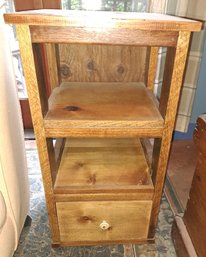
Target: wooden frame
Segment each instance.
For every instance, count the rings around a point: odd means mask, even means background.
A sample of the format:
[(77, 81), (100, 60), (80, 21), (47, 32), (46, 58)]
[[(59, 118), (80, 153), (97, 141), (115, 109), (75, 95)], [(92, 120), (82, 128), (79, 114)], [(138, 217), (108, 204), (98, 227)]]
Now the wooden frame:
[[(119, 14), (98, 12), (98, 17), (102, 17), (105, 22), (94, 22), (96, 12), (69, 12), (47, 10), (35, 12), (26, 12), (14, 14), (5, 14), (6, 23), (17, 23), (17, 32), (19, 40), (34, 127), (41, 166), (53, 243), (62, 245), (102, 243), (127, 242), (129, 230), (120, 235), (121, 240), (112, 235), (112, 225), (107, 232), (107, 236), (94, 241), (92, 237), (86, 241), (70, 240), (63, 228), (63, 218), (65, 214), (64, 202), (68, 202), (65, 206), (76, 206), (74, 201), (105, 201), (107, 206), (127, 199), (129, 210), (133, 206), (132, 202), (137, 201), (137, 212), (142, 213), (143, 206), (149, 210), (145, 218), (147, 226), (142, 229), (142, 235), (138, 235), (137, 238), (130, 238), (130, 242), (140, 242), (153, 240), (167, 164), (171, 140), (186, 60), (191, 31), (199, 31), (202, 23), (184, 19), (157, 14)], [(53, 90), (50, 101), (46, 100), (44, 80), (40, 70), (39, 43), (57, 43), (64, 42), (75, 43), (125, 45), (151, 46), (147, 82), (149, 87), (144, 89), (146, 93), (142, 104), (143, 108), (149, 100), (152, 104), (147, 111), (153, 109), (158, 112), (156, 122), (152, 123), (152, 119), (136, 115), (129, 120), (123, 118), (116, 121), (111, 115), (102, 120), (99, 118), (100, 112), (86, 119), (82, 118), (74, 118), (58, 119), (61, 115), (57, 111), (57, 119), (49, 119), (62, 103), (54, 100), (58, 98), (56, 92), (60, 92), (60, 98), (66, 95), (65, 91), (61, 92), (62, 88)], [(63, 153), (53, 146), (51, 137), (68, 137), (128, 137), (156, 137), (153, 154), (153, 160), (151, 164), (152, 180), (151, 188), (144, 185), (133, 188), (137, 191), (116, 189), (111, 187), (98, 193), (84, 188), (83, 195), (78, 187), (73, 191), (67, 189), (55, 190), (55, 182), (58, 175), (58, 167), (55, 163), (55, 153), (59, 152), (58, 157)], [(154, 98), (153, 89), (158, 50), (158, 46), (168, 46), (165, 71), (159, 107)], [(74, 105), (60, 107), (71, 112), (74, 117), (80, 117), (87, 105), (79, 106)], [(53, 69), (55, 74), (53, 80), (54, 88), (59, 81), (58, 72), (58, 67), (55, 60)], [(89, 216), (83, 216), (78, 219), (83, 220), (84, 226), (93, 229), (89, 225), (94, 219)], [(101, 93), (104, 104), (110, 104), (111, 110), (115, 110), (109, 97), (103, 97), (104, 92), (97, 89), (97, 93)], [(80, 212), (86, 212), (87, 204), (80, 204)], [(78, 162), (78, 168), (85, 170), (85, 163)], [(96, 180), (93, 173), (89, 174), (93, 179), (88, 181), (95, 184)], [(132, 102), (129, 97), (127, 101), (123, 106), (128, 107)], [(113, 87), (107, 92), (112, 92), (112, 96), (116, 97)], [(98, 216), (94, 218), (99, 220), (99, 211), (93, 210)], [(141, 213), (140, 219), (134, 222), (143, 222), (143, 217)], [(64, 140), (62, 141), (59, 149), (63, 149)], [(111, 233), (111, 240), (108, 240), (108, 233)], [(128, 87), (133, 88), (130, 84), (125, 82)], [(88, 102), (91, 106), (95, 101)], [(51, 52), (56, 51), (51, 46)], [(94, 93), (94, 99), (99, 98)], [(79, 90), (84, 90), (80, 85)], [(123, 91), (126, 99), (126, 91)], [(131, 96), (138, 93), (130, 93)], [(75, 212), (67, 215), (75, 215)], [(114, 231), (117, 229), (114, 224)], [(51, 103), (55, 103), (53, 108)], [(113, 207), (111, 216), (113, 217)], [(135, 109), (134, 105), (131, 110)]]

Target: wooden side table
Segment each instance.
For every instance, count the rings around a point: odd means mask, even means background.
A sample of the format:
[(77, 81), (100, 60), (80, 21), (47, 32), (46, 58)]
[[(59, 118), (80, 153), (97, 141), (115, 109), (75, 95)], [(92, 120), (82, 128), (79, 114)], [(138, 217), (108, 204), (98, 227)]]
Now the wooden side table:
[[(57, 245), (76, 245), (133, 242), (140, 243), (154, 240), (154, 235), (162, 192), (177, 108), (190, 38), (191, 31), (199, 31), (202, 23), (191, 20), (159, 14), (145, 13), (126, 13), (44, 10), (5, 14), (5, 21), (16, 25), (28, 91), (29, 99), (41, 166), (53, 243)], [(148, 47), (149, 59), (147, 70), (148, 77), (144, 76), (144, 81), (104, 82), (64, 82), (59, 79), (58, 58), (52, 58), (53, 75), (54, 81), (59, 82), (53, 90), (48, 100), (46, 96), (42, 62), (40, 49), (42, 43), (53, 44), (63, 43), (84, 44), (144, 46)], [(158, 50), (162, 46), (167, 47), (167, 54), (161, 95), (159, 104), (153, 92)], [(149, 162), (143, 142), (145, 138), (155, 138), (152, 162)]]

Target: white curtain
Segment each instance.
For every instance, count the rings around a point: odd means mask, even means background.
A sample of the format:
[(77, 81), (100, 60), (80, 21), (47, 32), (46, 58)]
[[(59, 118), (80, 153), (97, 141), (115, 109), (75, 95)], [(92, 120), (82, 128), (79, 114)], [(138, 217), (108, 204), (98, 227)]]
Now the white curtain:
[[(205, 28), (202, 32), (192, 33), (191, 44), (188, 56), (188, 59), (183, 87), (178, 112), (176, 124), (176, 131), (187, 132), (188, 127), (190, 122), (193, 105), (196, 89), (199, 73), (202, 56), (203, 52), (203, 48), (205, 39)], [(167, 13), (190, 18), (194, 19), (198, 19), (205, 20), (206, 18), (206, 0), (199, 0), (195, 1), (189, 0), (176, 0), (176, 2), (173, 0), (168, 0)]]
[[(178, 110), (175, 130), (182, 132), (187, 132), (188, 126), (190, 122), (192, 110), (194, 99), (197, 83), (201, 61), (203, 49), (205, 38), (205, 30), (201, 31), (203, 32), (193, 33), (191, 40), (191, 45), (188, 56), (188, 61), (187, 63), (185, 77)], [(206, 0), (199, 0), (195, 1), (189, 0), (150, 0), (150, 12), (155, 12), (164, 13), (191, 18), (198, 19), (206, 20)], [(161, 48), (159, 52), (159, 59), (156, 79), (155, 82), (155, 91), (159, 94), (161, 87), (163, 75), (164, 61), (165, 61), (166, 51), (164, 48)]]
[(167, 0), (150, 0), (149, 7), (149, 12), (161, 13), (165, 13), (165, 9), (167, 5)]

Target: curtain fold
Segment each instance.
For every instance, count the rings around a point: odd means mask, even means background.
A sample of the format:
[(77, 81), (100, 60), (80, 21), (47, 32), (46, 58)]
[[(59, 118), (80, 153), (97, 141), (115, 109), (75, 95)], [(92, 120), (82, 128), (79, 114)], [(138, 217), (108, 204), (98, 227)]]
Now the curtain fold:
[[(175, 130), (182, 132), (187, 132), (191, 117), (194, 99), (197, 85), (203, 50), (205, 39), (205, 28), (203, 31), (192, 34), (191, 41), (190, 50), (189, 48), (188, 58), (183, 85), (178, 111)], [(206, 18), (206, 0), (199, 0), (195, 1), (189, 0), (176, 0), (176, 2), (172, 0), (168, 0), (167, 13), (190, 18), (194, 19), (198, 19), (205, 20)]]
[(149, 3), (149, 12), (161, 13), (165, 13), (165, 9), (167, 4), (167, 0), (150, 0)]
[[(191, 45), (189, 50), (188, 57), (182, 91), (178, 110), (177, 115), (175, 131), (187, 132), (190, 121), (196, 89), (198, 78), (201, 62), (205, 38), (205, 28), (202, 32), (194, 33), (192, 35), (191, 41)], [(149, 9), (150, 12), (157, 12), (186, 17), (194, 19), (206, 20), (206, 0), (199, 0), (195, 1), (189, 0), (150, 0)], [(155, 82), (155, 93), (160, 94), (163, 76), (163, 72), (166, 53), (166, 48), (160, 48), (159, 55), (158, 67)]]

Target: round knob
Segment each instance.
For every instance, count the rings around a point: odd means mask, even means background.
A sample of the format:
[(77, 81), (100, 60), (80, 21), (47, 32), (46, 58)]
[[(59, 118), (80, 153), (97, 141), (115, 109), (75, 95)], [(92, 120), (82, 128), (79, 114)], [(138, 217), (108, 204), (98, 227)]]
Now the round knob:
[(102, 221), (102, 223), (98, 226), (103, 230), (107, 230), (110, 226), (106, 221)]

